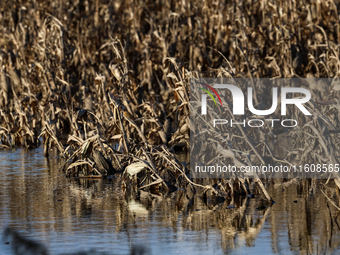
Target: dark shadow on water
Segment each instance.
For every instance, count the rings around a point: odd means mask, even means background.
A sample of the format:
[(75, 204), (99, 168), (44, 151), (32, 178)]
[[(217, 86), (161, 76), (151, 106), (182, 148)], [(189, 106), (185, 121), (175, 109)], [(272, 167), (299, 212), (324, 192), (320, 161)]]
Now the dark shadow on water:
[[(3, 239), (7, 244), (11, 246), (11, 249), (14, 255), (49, 255), (47, 248), (43, 244), (27, 238), (22, 235), (16, 231), (7, 226), (3, 233)], [(143, 255), (150, 254), (150, 250), (146, 247), (142, 245), (133, 245), (131, 248), (130, 255)], [(102, 255), (115, 254), (113, 253), (99, 252), (94, 249), (87, 251), (80, 251), (69, 253), (60, 253), (60, 255), (91, 255), (89, 254), (98, 255)]]

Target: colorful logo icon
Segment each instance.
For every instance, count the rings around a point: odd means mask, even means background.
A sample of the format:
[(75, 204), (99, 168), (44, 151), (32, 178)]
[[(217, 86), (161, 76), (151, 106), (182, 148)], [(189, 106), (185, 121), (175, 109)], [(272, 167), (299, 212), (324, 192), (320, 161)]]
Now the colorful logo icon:
[[(205, 86), (213, 92), (217, 97), (218, 98), (221, 105), (222, 107), (222, 102), (220, 97), (216, 90), (211, 86), (207, 84), (200, 82), (196, 82)], [(206, 89), (199, 87), (198, 88), (206, 92), (213, 100), (215, 104), (216, 105), (217, 105), (216, 101), (212, 93)]]

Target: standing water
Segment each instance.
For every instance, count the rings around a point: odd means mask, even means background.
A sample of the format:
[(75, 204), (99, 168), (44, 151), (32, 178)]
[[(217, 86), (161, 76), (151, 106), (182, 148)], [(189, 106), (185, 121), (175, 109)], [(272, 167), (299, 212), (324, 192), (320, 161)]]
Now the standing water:
[[(180, 190), (167, 195), (138, 192), (124, 192), (115, 180), (68, 179), (58, 169), (59, 161), (57, 157), (46, 159), (43, 155), (43, 148), (28, 151), (19, 149), (14, 152), (0, 151), (0, 227), (2, 232), (8, 225), (23, 236), (44, 244), (51, 254), (67, 254), (85, 251), (91, 254), (130, 254), (132, 247), (142, 247), (146, 254), (338, 254), (340, 250), (340, 222), (339, 213), (336, 209), (318, 189), (318, 185), (306, 179), (301, 182), (281, 185), (281, 180), (271, 180), (266, 186), (276, 203), (271, 206), (264, 203), (260, 194), (252, 198), (243, 197), (227, 200), (222, 203), (210, 203), (202, 199), (199, 192), (189, 195)], [(2, 240), (0, 246), (0, 254), (11, 254), (11, 240)]]

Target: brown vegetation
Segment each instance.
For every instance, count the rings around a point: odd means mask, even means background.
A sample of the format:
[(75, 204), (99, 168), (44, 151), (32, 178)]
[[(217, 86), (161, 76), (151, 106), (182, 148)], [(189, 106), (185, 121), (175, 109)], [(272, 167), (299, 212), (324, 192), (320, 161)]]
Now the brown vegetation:
[[(175, 187), (199, 186), (222, 196), (225, 188), (217, 190), (211, 186), (195, 184), (187, 175), (188, 169), (179, 162), (173, 154), (175, 147), (189, 147), (189, 79), (203, 77), (241, 77), (255, 79), (261, 77), (325, 77), (338, 78), (340, 71), (338, 43), (340, 39), (338, 14), (339, 4), (332, 1), (124, 1), (32, 1), (2, 2), (0, 9), (0, 125), (0, 147), (9, 149), (19, 146), (33, 148), (41, 145), (38, 137), (42, 137), (46, 156), (51, 148), (56, 148), (65, 160), (63, 168), (68, 176), (89, 175), (107, 176), (113, 173), (112, 168), (100, 167), (98, 163), (110, 161), (117, 173), (133, 162), (140, 162), (147, 165), (143, 175), (147, 177), (140, 184), (167, 190)], [(318, 117), (314, 121), (325, 121), (311, 129), (320, 141), (315, 146), (333, 162), (337, 161), (339, 156), (337, 133), (338, 127), (338, 87), (325, 91), (315, 86), (322, 100), (331, 100), (332, 104), (317, 106)], [(234, 182), (241, 192), (248, 191), (249, 182), (239, 179)], [(96, 162), (94, 155), (95, 151), (101, 151), (102, 159)], [(262, 191), (270, 199), (261, 181), (257, 180)], [(322, 136), (325, 127), (334, 133)], [(239, 133), (247, 140), (245, 134), (241, 129)], [(248, 144), (256, 155), (254, 145)], [(234, 183), (228, 185), (222, 184), (226, 187), (233, 187)]]

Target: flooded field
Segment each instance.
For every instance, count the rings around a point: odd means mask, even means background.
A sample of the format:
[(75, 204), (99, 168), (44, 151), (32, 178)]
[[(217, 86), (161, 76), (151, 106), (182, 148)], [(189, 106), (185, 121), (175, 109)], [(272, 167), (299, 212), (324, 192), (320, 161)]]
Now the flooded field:
[[(197, 194), (190, 197), (179, 190), (165, 196), (138, 191), (123, 192), (116, 180), (67, 179), (62, 172), (57, 172), (58, 158), (51, 155), (49, 160), (43, 156), (42, 148), (27, 151), (19, 149), (14, 152), (0, 151), (0, 229), (10, 226), (24, 236), (45, 244), (51, 254), (65, 254), (83, 251), (102, 254), (129, 254), (132, 247), (136, 246), (143, 247), (145, 254), (315, 254), (338, 254), (340, 250), (340, 232), (339, 213), (332, 204), (327, 205), (327, 200), (316, 186), (306, 180), (286, 186), (280, 185), (281, 181), (277, 179), (265, 184), (276, 203), (271, 206), (267, 205), (259, 194), (253, 198), (239, 197), (218, 204), (205, 201)], [(1, 254), (11, 254), (11, 246), (2, 241), (0, 246)]]
[[(340, 1), (286, 1), (282, 0), (240, 1), (101, 0), (91, 1), (15, 0), (1, 2), (0, 9), (0, 229), (4, 234), (0, 244), (0, 254), (28, 254), (27, 250), (13, 251), (17, 243), (33, 244), (22, 237), (36, 240), (35, 248), (43, 243), (50, 254), (316, 254), (340, 254), (340, 173), (340, 61)], [(275, 175), (248, 175), (238, 172), (228, 177), (197, 179), (189, 162), (201, 167), (201, 158), (214, 165), (218, 159), (239, 169), (252, 166), (303, 166), (305, 172), (299, 176), (287, 174)], [(220, 125), (215, 129), (215, 120), (224, 123), (235, 124), (234, 128)], [(175, 153), (180, 150), (190, 152), (190, 158)], [(34, 255), (47, 255), (35, 250)], [(326, 171), (318, 175), (321, 166)]]

